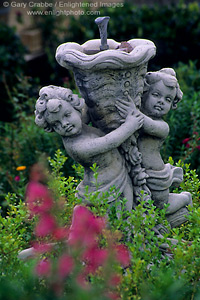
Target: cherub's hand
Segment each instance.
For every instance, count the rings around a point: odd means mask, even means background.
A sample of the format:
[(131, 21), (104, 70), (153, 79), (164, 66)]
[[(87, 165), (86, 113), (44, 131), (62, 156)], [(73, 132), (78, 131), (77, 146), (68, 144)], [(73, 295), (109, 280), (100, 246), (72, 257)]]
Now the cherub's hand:
[(143, 126), (144, 122), (144, 117), (138, 110), (136, 114), (136, 112), (128, 113), (128, 114), (125, 120), (125, 123), (127, 123), (131, 124), (131, 126), (134, 130), (134, 132), (141, 128)]
[(116, 104), (115, 105), (117, 108), (120, 115), (123, 119), (127, 119), (126, 118), (129, 114), (133, 114), (139, 112), (136, 107), (134, 102), (133, 101), (129, 95), (127, 100), (123, 99), (119, 100), (116, 100)]

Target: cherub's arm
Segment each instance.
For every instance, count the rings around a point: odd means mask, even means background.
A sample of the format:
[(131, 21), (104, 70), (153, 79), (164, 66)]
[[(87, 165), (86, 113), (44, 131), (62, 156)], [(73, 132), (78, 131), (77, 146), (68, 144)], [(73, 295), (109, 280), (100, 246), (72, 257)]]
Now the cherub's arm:
[(142, 114), (144, 117), (144, 123), (142, 128), (144, 132), (149, 134), (150, 135), (155, 136), (162, 139), (167, 137), (169, 133), (169, 127), (167, 123), (165, 121), (161, 120), (154, 120), (142, 113)]
[[(84, 139), (84, 143), (81, 137), (79, 142), (76, 137), (76, 143), (73, 143), (73, 137), (71, 137), (72, 141), (74, 154), (77, 156), (87, 159), (87, 157), (91, 157), (102, 153), (105, 153), (120, 146), (123, 142), (127, 139), (137, 130), (143, 125), (143, 117), (140, 113), (136, 114), (132, 115), (134, 114), (129, 113), (125, 121), (121, 126), (109, 133), (104, 136), (95, 138), (91, 138), (89, 137)], [(66, 147), (68, 147), (67, 144), (66, 142)]]
[[(154, 120), (151, 118), (140, 112), (141, 114), (144, 118), (144, 123), (142, 127), (143, 131), (149, 134), (150, 135), (155, 136), (161, 138), (166, 138), (169, 132), (169, 127), (167, 123), (165, 121), (161, 120)], [(139, 110), (137, 110), (135, 105), (133, 101), (129, 95), (128, 100), (117, 100), (116, 103), (116, 108), (117, 106), (119, 112), (122, 117), (122, 118), (126, 118), (127, 115), (130, 111), (131, 110), (138, 114)]]

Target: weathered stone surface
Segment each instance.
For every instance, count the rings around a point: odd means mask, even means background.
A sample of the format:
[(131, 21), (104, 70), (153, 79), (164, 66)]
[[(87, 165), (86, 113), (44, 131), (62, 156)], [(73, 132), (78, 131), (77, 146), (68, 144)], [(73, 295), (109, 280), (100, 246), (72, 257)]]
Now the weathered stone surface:
[[(155, 55), (156, 47), (151, 41), (140, 39), (134, 39), (122, 44), (110, 39), (102, 33), (101, 40), (91, 40), (81, 45), (74, 43), (67, 43), (59, 46), (56, 53), (56, 59), (60, 65), (73, 71), (75, 80), (81, 94), (82, 98), (73, 94), (71, 90), (60, 87), (51, 86), (45, 87), (40, 91), (40, 97), (36, 104), (36, 124), (49, 132), (55, 131), (62, 136), (64, 146), (69, 156), (84, 166), (85, 171), (83, 180), (77, 189), (77, 195), (86, 201), (85, 189), (88, 185), (88, 193), (97, 190), (101, 193), (107, 191), (114, 185), (124, 197), (128, 199), (126, 208), (130, 211), (141, 201), (141, 190), (145, 191), (144, 200), (152, 198), (156, 206), (161, 209), (168, 203), (167, 217), (172, 227), (180, 225), (186, 220), (185, 215), (188, 214), (187, 205), (192, 205), (192, 199), (190, 193), (173, 194), (169, 193), (169, 188), (173, 185), (179, 185), (183, 179), (183, 173), (182, 169), (163, 162), (160, 152), (162, 146), (169, 133), (169, 125), (162, 119), (171, 109), (175, 109), (182, 96), (174, 70), (169, 68), (162, 69), (156, 72), (147, 72), (148, 61)], [(97, 162), (99, 177), (95, 185), (91, 166)], [(102, 45), (108, 45), (108, 50), (100, 51)], [(112, 203), (114, 199), (111, 194), (107, 202)], [(124, 45), (130, 51), (123, 50)], [(88, 126), (87, 122), (91, 122), (92, 126)]]

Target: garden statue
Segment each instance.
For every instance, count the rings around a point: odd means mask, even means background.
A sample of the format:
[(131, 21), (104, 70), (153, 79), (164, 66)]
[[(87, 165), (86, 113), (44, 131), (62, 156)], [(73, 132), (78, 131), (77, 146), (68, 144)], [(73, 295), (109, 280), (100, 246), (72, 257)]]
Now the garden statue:
[[(42, 127), (49, 132), (54, 131), (62, 136), (63, 143), (68, 154), (77, 162), (84, 166), (84, 178), (77, 188), (79, 198), (85, 199), (86, 187), (89, 186), (88, 193), (97, 190), (101, 192), (107, 192), (113, 185), (128, 200), (126, 204), (127, 210), (131, 211), (133, 206), (133, 190), (130, 178), (126, 169), (124, 160), (117, 148), (143, 125), (143, 116), (139, 111), (135, 112), (135, 106), (128, 112), (124, 123), (114, 130), (109, 133), (105, 134), (99, 129), (82, 123), (81, 116), (81, 110), (84, 104), (84, 100), (76, 95), (72, 94), (71, 90), (64, 88), (53, 86), (49, 86), (41, 89), (39, 98), (36, 104), (36, 124)], [(98, 180), (97, 185), (94, 181), (93, 173), (90, 167), (97, 162), (98, 166)], [(113, 202), (112, 195), (108, 202)]]
[[(177, 81), (175, 71), (168, 67), (156, 72), (149, 72), (145, 75), (144, 82), (145, 82), (143, 95), (141, 101), (141, 111), (144, 118), (144, 121), (137, 140), (139, 150), (142, 155), (142, 164), (148, 176), (146, 180), (147, 181), (147, 185), (151, 192), (151, 196), (156, 206), (161, 209), (164, 208), (164, 204), (169, 204), (167, 211), (167, 217), (173, 228), (174, 227), (180, 225), (186, 220), (185, 215), (187, 215), (187, 205), (192, 205), (192, 200), (190, 192), (183, 192), (179, 194), (169, 193), (169, 188), (173, 185), (179, 185), (183, 180), (183, 168), (171, 166), (169, 163), (165, 165), (160, 154), (160, 150), (169, 132), (169, 126), (162, 118), (168, 113), (170, 109), (176, 109), (178, 103), (182, 98), (182, 92)], [(121, 116), (125, 118), (131, 109), (133, 101), (121, 100), (117, 100), (117, 107), (120, 111)]]
[[(99, 27), (101, 39), (90, 40), (82, 45), (75, 43), (66, 43), (59, 46), (56, 53), (56, 59), (60, 65), (73, 71), (75, 80), (82, 98), (72, 94), (71, 90), (62, 87), (48, 86), (41, 89), (39, 98), (36, 104), (36, 124), (49, 132), (54, 131), (61, 135), (66, 150), (69, 156), (84, 166), (84, 178), (77, 189), (77, 196), (85, 200), (85, 187), (88, 186), (88, 193), (97, 189), (101, 192), (108, 191), (113, 185), (127, 200), (126, 210), (131, 211), (141, 201), (141, 191), (144, 191), (143, 197), (145, 200), (152, 199), (157, 207), (161, 209), (168, 203), (167, 218), (172, 227), (178, 226), (186, 221), (187, 205), (192, 205), (191, 193), (185, 192), (178, 194), (171, 194), (168, 189), (174, 184), (180, 184), (183, 179), (183, 169), (163, 163), (160, 153), (160, 149), (169, 132), (168, 124), (162, 118), (170, 109), (174, 109), (183, 96), (179, 87), (174, 70), (169, 68), (162, 69), (157, 72), (147, 72), (147, 65), (149, 60), (154, 57), (156, 50), (154, 43), (148, 40), (138, 39), (133, 39), (127, 42), (119, 43), (111, 39), (107, 39), (107, 26), (109, 17), (95, 19)], [(91, 167), (95, 162), (99, 168), (98, 187), (95, 186)], [(111, 204), (114, 200), (111, 195), (108, 200)], [(85, 123), (91, 122), (91, 126)]]

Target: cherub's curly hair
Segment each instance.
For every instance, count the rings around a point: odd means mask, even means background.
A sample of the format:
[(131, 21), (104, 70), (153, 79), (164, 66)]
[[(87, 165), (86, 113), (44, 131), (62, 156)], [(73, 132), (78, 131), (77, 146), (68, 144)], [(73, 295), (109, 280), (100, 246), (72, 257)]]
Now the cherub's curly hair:
[(176, 95), (174, 100), (172, 104), (172, 109), (176, 109), (177, 107), (177, 103), (181, 101), (183, 94), (178, 83), (174, 69), (170, 68), (164, 68), (160, 70), (155, 72), (149, 72), (145, 75), (144, 80), (144, 92), (143, 96), (149, 90), (151, 85), (161, 80), (163, 81), (163, 82), (167, 87), (176, 88)]
[(46, 121), (46, 112), (55, 112), (59, 111), (59, 105), (53, 105), (53, 101), (50, 101), (55, 99), (59, 100), (57, 101), (62, 100), (66, 101), (72, 105), (74, 109), (75, 109), (81, 113), (81, 111), (85, 103), (83, 98), (79, 98), (77, 94), (73, 94), (71, 90), (66, 88), (51, 85), (42, 88), (39, 93), (39, 97), (36, 103), (35, 118), (35, 123), (40, 127), (44, 128), (45, 131), (49, 132), (53, 132), (54, 130), (52, 126)]

